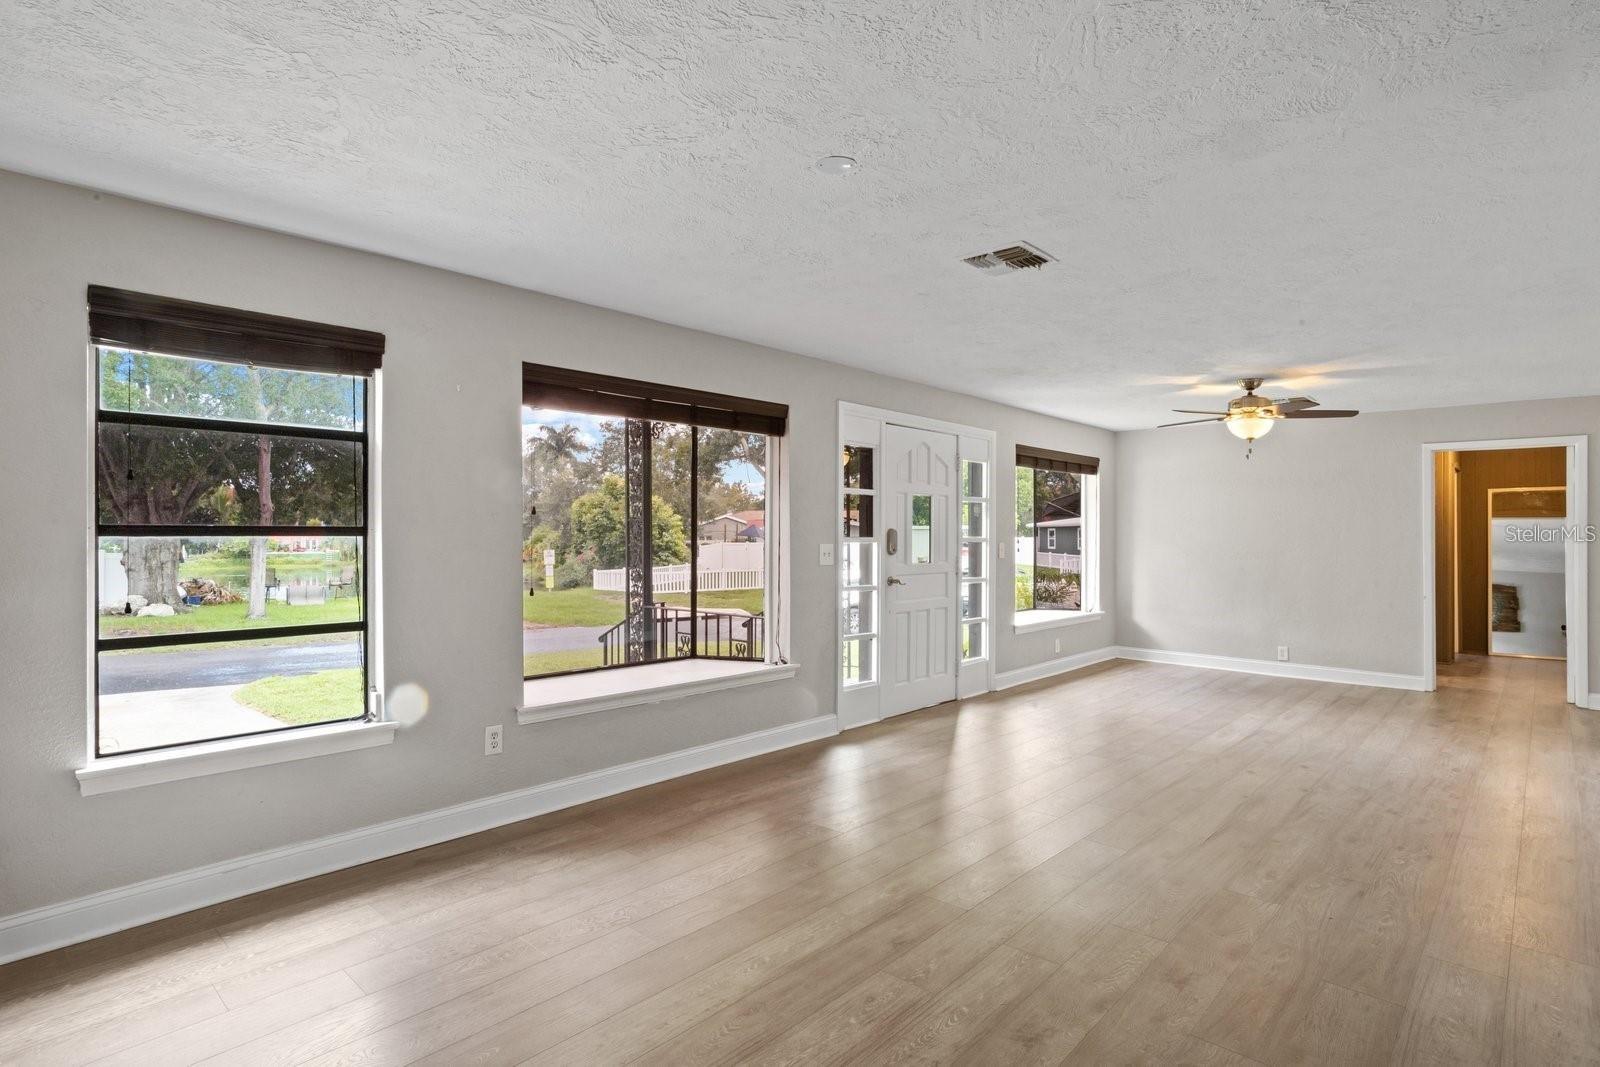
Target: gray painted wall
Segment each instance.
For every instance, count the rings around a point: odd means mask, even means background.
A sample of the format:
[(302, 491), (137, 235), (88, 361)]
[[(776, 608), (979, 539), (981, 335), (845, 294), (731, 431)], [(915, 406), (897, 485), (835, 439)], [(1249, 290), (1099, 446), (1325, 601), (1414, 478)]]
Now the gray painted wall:
[[(1018, 441), (1103, 458), (1104, 600), (1116, 596), (1114, 434), (890, 378), (407, 263), (2, 172), (0, 176), (0, 567), (0, 916), (217, 861), (833, 712), (835, 695), (834, 571), (816, 566), (816, 545), (835, 536), (836, 401), (844, 399), (995, 429), (1002, 459)], [(418, 682), (433, 697), (430, 715), (390, 746), (88, 798), (80, 797), (72, 772), (84, 759), (89, 690), (89, 378), (84, 291), (90, 282), (382, 331), (387, 335), (382, 438), (387, 687)], [(519, 699), (520, 363), (526, 359), (785, 401), (791, 405), (792, 656), (802, 667), (797, 679), (770, 686), (519, 728), (512, 709)], [(1055, 657), (1105, 645), (1113, 639), (1111, 619), (1031, 636), (1010, 634), (1008, 561), (998, 574), (997, 665), (1002, 672)], [(507, 723), (504, 756), (481, 756), (483, 727)], [(1001, 493), (996, 517), (1005, 531), (1014, 502)], [(470, 565), (442, 566), (444, 544)], [(1000, 463), (996, 485), (1011, 485), (1011, 465)]]
[[(1278, 644), (1288, 644), (1294, 662), (1415, 675), (1422, 670), (1422, 447), (1423, 443), (1600, 433), (1600, 397), (1369, 414), (1350, 420), (1279, 425), (1246, 461), (1244, 444), (1213, 425), (1118, 434), (1117, 643), (1128, 646), (1273, 660)], [(1600, 564), (1590, 546), (1591, 617), (1600, 606)], [(1600, 459), (1590, 441), (1591, 501), (1600, 500)]]

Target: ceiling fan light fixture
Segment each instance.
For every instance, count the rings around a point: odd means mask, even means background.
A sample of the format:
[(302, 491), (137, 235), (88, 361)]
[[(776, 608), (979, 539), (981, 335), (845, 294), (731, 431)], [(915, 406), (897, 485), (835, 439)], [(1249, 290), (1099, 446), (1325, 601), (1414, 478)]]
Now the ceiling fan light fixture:
[[(1225, 411), (1184, 409), (1173, 409), (1176, 414), (1208, 416), (1203, 418), (1164, 424), (1160, 428), (1222, 421), (1232, 435), (1250, 445), (1270, 432), (1277, 421), (1288, 419), (1349, 418), (1360, 414), (1355, 410), (1324, 409), (1310, 397), (1299, 396), (1278, 400), (1260, 395), (1256, 392), (1264, 383), (1263, 378), (1244, 378), (1239, 381), (1246, 393), (1228, 402)], [(1247, 448), (1246, 457), (1254, 450)]]
[(1248, 443), (1267, 435), (1272, 429), (1276, 420), (1268, 415), (1252, 411), (1246, 413), (1229, 415), (1224, 421), (1227, 428), (1234, 436)]

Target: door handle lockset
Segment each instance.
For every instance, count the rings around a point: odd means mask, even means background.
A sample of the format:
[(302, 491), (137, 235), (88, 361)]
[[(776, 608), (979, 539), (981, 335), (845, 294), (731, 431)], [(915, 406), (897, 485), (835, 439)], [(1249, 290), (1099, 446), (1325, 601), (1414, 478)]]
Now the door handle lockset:
[(893, 555), (897, 554), (898, 540), (897, 530), (893, 528), (886, 529), (886, 551), (888, 555)]
[(887, 580), (887, 585), (904, 585), (903, 580), (897, 577), (890, 576)]

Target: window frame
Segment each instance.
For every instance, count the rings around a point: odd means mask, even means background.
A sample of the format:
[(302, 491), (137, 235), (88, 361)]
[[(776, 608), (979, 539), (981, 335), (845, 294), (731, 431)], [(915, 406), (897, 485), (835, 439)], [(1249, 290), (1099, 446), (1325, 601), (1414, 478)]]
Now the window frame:
[[(1100, 601), (1099, 508), (1100, 460), (1095, 457), (1019, 445), (1016, 450), (1015, 472), (1019, 475), (1026, 470), (1034, 481), (1032, 494), (1036, 517), (1038, 504), (1037, 476), (1042, 470), (1075, 474), (1080, 478), (1080, 513), (1077, 528), (1078, 553), (1080, 560), (1080, 605), (1076, 608), (1038, 607), (1035, 594), (1035, 607), (1024, 609), (1013, 607), (1013, 627), (1019, 629), (1035, 627), (1051, 620), (1071, 621), (1097, 617), (1104, 613)], [(1033, 559), (1027, 561), (1037, 582), (1037, 556), (1041, 548), (1037, 518), (1032, 516), (1033, 532), (1032, 543)], [(1057, 527), (1048, 527), (1048, 544), (1043, 551), (1058, 551)], [(1020, 556), (1014, 562), (1014, 567), (1023, 566)], [(1017, 503), (1013, 484), (1013, 504)], [(1018, 616), (1030, 616), (1020, 621)]]
[[(839, 545), (838, 571), (839, 639), (839, 684), (845, 691), (877, 686), (882, 602), (880, 590), (882, 560), (879, 551), (880, 540), (878, 508), (879, 442), (846, 438), (841, 447), (841, 462), (838, 474), (838, 511), (834, 519)], [(850, 487), (845, 476), (844, 455), (853, 449), (867, 457), (861, 468), (869, 485)], [(866, 613), (871, 619), (871, 627), (850, 633), (846, 621), (851, 595), (867, 605)], [(853, 553), (859, 553), (866, 561), (862, 568), (870, 580), (856, 583), (848, 581), (848, 560)], [(855, 533), (848, 533), (849, 500), (853, 497), (857, 500)], [(846, 668), (848, 661), (857, 664), (856, 677), (851, 679)], [(864, 526), (861, 520), (863, 512), (872, 517)]]
[[(962, 517), (958, 534), (957, 581), (958, 595), (958, 667), (992, 661), (994, 642), (993, 572), (990, 565), (994, 527), (993, 501), (994, 495), (994, 464), (987, 458), (974, 458), (961, 452), (962, 438), (958, 437), (958, 509)], [(961, 561), (964, 557), (980, 559), (982, 572), (975, 578), (962, 573)], [(978, 613), (972, 617), (965, 614), (972, 587), (978, 588)], [(969, 492), (971, 467), (977, 467), (981, 478), (980, 493)], [(978, 533), (973, 533), (968, 508), (975, 504), (981, 517)], [(968, 632), (975, 629), (980, 636), (979, 651), (972, 655)]]
[[(523, 684), (574, 675), (614, 671), (689, 660), (758, 664), (782, 664), (779, 577), (777, 567), (782, 534), (774, 520), (774, 494), (787, 424), (787, 405), (556, 367), (523, 363), (521, 405), (539, 410), (591, 415), (642, 424), (641, 442), (654, 440), (656, 424), (685, 427), (690, 432), (689, 513), (685, 518), (690, 557), (688, 564), (690, 649), (687, 655), (662, 656), (530, 675), (523, 671)], [(762, 434), (765, 444), (763, 507), (763, 605), (759, 656), (706, 654), (699, 619), (700, 571), (700, 432), (707, 430)], [(612, 628), (627, 626), (630, 614), (625, 600), (623, 621)], [(647, 561), (644, 566), (653, 571), (655, 564)]]
[[(87, 776), (97, 768), (185, 758), (185, 750), (212, 752), (242, 745), (271, 744), (287, 737), (309, 737), (382, 721), (378, 711), (377, 537), (378, 389), (385, 338), (381, 334), (91, 285), (88, 290), (89, 322), (88, 456), (87, 463), (89, 520), (86, 558), (89, 570), (87, 679), (91, 696), (87, 728)], [(357, 636), (361, 666), (360, 711), (357, 715), (255, 731), (210, 736), (109, 752), (101, 751), (100, 656), (108, 651), (239, 642), (264, 643), (288, 637), (349, 633)], [(105, 538), (206, 539), (291, 536), (309, 533), (322, 537), (350, 537), (360, 542), (357, 569), (359, 617), (352, 621), (114, 637), (101, 636), (100, 545)], [(174, 524), (133, 524), (102, 521), (97, 438), (105, 425), (269, 434), (280, 439), (349, 441), (359, 453), (358, 524), (316, 526), (282, 523), (238, 525)], [(353, 377), (361, 380), (360, 430), (117, 410), (103, 406), (101, 355), (107, 349), (211, 362)], [(362, 747), (376, 742), (365, 739), (338, 747)]]

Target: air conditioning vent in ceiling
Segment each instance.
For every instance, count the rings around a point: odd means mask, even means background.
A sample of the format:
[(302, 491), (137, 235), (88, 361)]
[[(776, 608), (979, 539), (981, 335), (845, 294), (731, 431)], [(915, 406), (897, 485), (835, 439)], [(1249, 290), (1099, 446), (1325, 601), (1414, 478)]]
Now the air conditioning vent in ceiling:
[(1024, 242), (990, 252), (964, 258), (964, 263), (994, 275), (1000, 275), (1019, 270), (1040, 268), (1047, 263), (1053, 262), (1053, 258), (1035, 246)]

